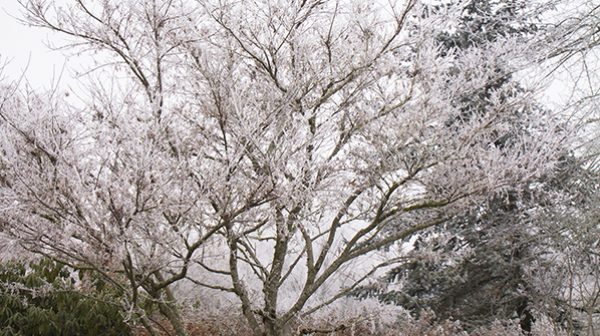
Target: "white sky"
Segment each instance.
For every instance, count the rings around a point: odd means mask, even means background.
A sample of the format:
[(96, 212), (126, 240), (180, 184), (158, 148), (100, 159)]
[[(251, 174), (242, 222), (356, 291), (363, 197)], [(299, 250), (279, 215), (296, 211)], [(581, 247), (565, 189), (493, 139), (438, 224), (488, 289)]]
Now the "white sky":
[(21, 8), (16, 0), (0, 0), (0, 64), (8, 63), (4, 70), (3, 76), (10, 81), (16, 79), (25, 71), (26, 78), (32, 87), (41, 89), (53, 87), (53, 80), (57, 82), (62, 72), (60, 87), (67, 87), (74, 82), (72, 71), (66, 68), (67, 60), (61, 51), (53, 51), (47, 45), (48, 40), (52, 40), (53, 44), (60, 44), (60, 36), (39, 28), (29, 27), (18, 22), (15, 17), (20, 17)]

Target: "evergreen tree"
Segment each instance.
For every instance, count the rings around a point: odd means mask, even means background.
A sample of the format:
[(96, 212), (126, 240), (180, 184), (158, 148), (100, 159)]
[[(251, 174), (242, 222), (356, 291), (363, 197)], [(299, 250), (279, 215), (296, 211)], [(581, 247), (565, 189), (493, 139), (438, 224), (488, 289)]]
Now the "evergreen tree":
[[(435, 228), (421, 235), (414, 242), (410, 260), (391, 270), (377, 282), (360, 288), (353, 294), (358, 297), (376, 297), (384, 302), (398, 304), (418, 315), (425, 309), (433, 311), (439, 319), (457, 319), (472, 328), (489, 324), (496, 320), (519, 318), (522, 330), (529, 330), (534, 319), (532, 308), (540, 296), (530, 283), (527, 266), (540, 251), (542, 242), (536, 240), (539, 213), (550, 206), (549, 195), (561, 188), (563, 175), (556, 176), (543, 176), (531, 180), (529, 189), (508, 188), (482, 203), (471, 212), (460, 214), (442, 228)], [(440, 57), (446, 57), (456, 50), (484, 48), (509, 37), (526, 38), (537, 31), (536, 18), (527, 14), (526, 2), (517, 0), (509, 1), (473, 0), (433, 5), (422, 15), (458, 8), (463, 14), (459, 22), (453, 27), (438, 34)], [(490, 113), (491, 99), (509, 100), (524, 89), (505, 68), (505, 64), (496, 64), (488, 70), (496, 74), (496, 81), (485, 83), (477, 92), (467, 92), (458, 100), (452, 102), (461, 113), (446, 121), (446, 127), (459, 128), (473, 118), (483, 117)], [(528, 109), (515, 108), (502, 111), (511, 122), (504, 133), (496, 133), (494, 138), (490, 138), (490, 147), (500, 148), (514, 146), (515, 139), (533, 130), (522, 127), (533, 111), (544, 108), (536, 104)], [(571, 155), (565, 155), (562, 170), (571, 169), (575, 164)]]

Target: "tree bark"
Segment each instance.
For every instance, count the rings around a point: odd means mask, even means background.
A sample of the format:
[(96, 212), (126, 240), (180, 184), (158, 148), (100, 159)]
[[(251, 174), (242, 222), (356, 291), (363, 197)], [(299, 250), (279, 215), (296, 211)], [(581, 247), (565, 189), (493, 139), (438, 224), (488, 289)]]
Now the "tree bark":
[[(176, 306), (176, 300), (172, 292), (168, 286), (160, 290), (164, 293), (164, 300), (162, 297), (161, 293), (155, 293), (155, 298), (158, 299), (158, 305), (160, 313), (167, 318), (171, 325), (174, 329), (177, 336), (188, 336), (187, 330), (181, 318), (179, 311)], [(160, 272), (155, 272), (154, 274), (156, 278), (159, 282), (163, 282), (164, 278)]]

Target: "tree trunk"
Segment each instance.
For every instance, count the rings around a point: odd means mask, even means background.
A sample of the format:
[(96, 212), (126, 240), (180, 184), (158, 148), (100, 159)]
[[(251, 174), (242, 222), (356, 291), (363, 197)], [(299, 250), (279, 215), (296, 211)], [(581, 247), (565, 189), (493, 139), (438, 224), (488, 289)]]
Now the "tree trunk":
[[(187, 330), (182, 320), (178, 309), (176, 306), (176, 300), (170, 288), (166, 286), (152, 295), (157, 301), (160, 313), (167, 318), (171, 325), (174, 329), (177, 336), (188, 336)], [(161, 273), (158, 271), (154, 273), (156, 278), (159, 282), (163, 282), (164, 278)]]
[(146, 330), (149, 334), (151, 336), (160, 336), (156, 329), (157, 328), (154, 328), (148, 318), (144, 316), (143, 315), (140, 319), (142, 325)]
[(292, 331), (288, 323), (282, 324), (280, 320), (274, 319), (276, 320), (264, 321), (264, 332), (261, 336), (292, 336)]
[(162, 315), (163, 315), (167, 318), (174, 329), (177, 336), (189, 336), (177, 308), (171, 303), (164, 303), (160, 302), (159, 305), (159, 309)]

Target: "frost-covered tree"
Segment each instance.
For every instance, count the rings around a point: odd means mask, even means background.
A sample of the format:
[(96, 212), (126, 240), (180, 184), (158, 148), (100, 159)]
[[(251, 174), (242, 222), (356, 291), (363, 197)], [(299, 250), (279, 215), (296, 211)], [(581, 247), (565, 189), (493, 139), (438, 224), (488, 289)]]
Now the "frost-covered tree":
[[(440, 320), (454, 318), (471, 328), (516, 316), (523, 319), (523, 328), (531, 325), (531, 293), (527, 292), (526, 268), (529, 260), (535, 253), (532, 244), (534, 231), (530, 209), (539, 207), (542, 200), (534, 189), (518, 187), (505, 190), (503, 194), (493, 194), (469, 211), (457, 216), (443, 226), (434, 228), (421, 233), (413, 243), (412, 258), (389, 271), (380, 281), (359, 289), (353, 294), (360, 297), (375, 296), (386, 302), (396, 303), (418, 314), (424, 310), (432, 310)], [(441, 30), (437, 36), (442, 56), (448, 51), (473, 49), (508, 37), (522, 39), (535, 38), (541, 24), (538, 18), (527, 14), (530, 9), (524, 1), (511, 1), (499, 2), (484, 0), (475, 0), (427, 7), (423, 15), (431, 15), (441, 10), (456, 6), (462, 10), (455, 27), (452, 31)], [(508, 91), (499, 99), (505, 99), (524, 90), (504, 63), (496, 63), (489, 70), (502, 75), (482, 87), (476, 92), (451, 103), (463, 112), (460, 117), (449, 120), (446, 125), (453, 128), (456, 123), (489, 113), (489, 95), (505, 87), (512, 87), (513, 92)], [(510, 126), (495, 140), (494, 145), (502, 148), (514, 146), (514, 138), (527, 131), (528, 126), (520, 123), (529, 115), (540, 113), (541, 105), (533, 103), (527, 108), (508, 106), (503, 113), (513, 116)], [(533, 177), (528, 183), (532, 185), (546, 182), (551, 174)]]
[(553, 181), (555, 189), (550, 189), (553, 198), (548, 201), (548, 206), (542, 213), (539, 233), (542, 237), (540, 247), (536, 248), (540, 256), (533, 261), (529, 271), (532, 286), (540, 295), (541, 304), (554, 308), (552, 315), (570, 334), (591, 335), (597, 333), (600, 314), (600, 285), (599, 281), (600, 259), (600, 243), (598, 239), (600, 228), (598, 224), (598, 211), (600, 184), (600, 175), (596, 165), (590, 160), (581, 157), (564, 166), (560, 178)]
[[(589, 174), (578, 159), (566, 154), (554, 172), (532, 182), (529, 188), (492, 198), (473, 211), (457, 217), (445, 226), (421, 233), (413, 243), (413, 249), (405, 262), (393, 268), (377, 281), (359, 288), (352, 294), (360, 298), (376, 297), (383, 302), (403, 306), (417, 316), (432, 310), (439, 322), (448, 319), (457, 320), (468, 330), (492, 325), (499, 320), (515, 320), (523, 330), (529, 332), (536, 320), (550, 320), (559, 327), (568, 329), (573, 315), (568, 312), (574, 309), (567, 304), (569, 291), (577, 292), (578, 301), (593, 301), (596, 294), (584, 295), (581, 289), (588, 270), (593, 268), (595, 247), (586, 236), (594, 230), (588, 220), (594, 215), (589, 208), (594, 206), (595, 174)], [(581, 322), (581, 313), (577, 312), (575, 319)]]
[[(157, 309), (181, 336), (185, 334), (173, 286), (185, 279), (196, 286), (233, 293), (240, 303), (240, 311), (255, 335), (285, 335), (305, 317), (347, 294), (377, 270), (395, 261), (368, 262), (372, 253), (431, 227), (443, 228), (460, 215), (476, 209), (486, 200), (526, 186), (528, 182), (552, 169), (559, 158), (565, 131), (547, 110), (534, 108), (536, 93), (504, 78), (546, 57), (550, 43), (541, 43), (534, 35), (504, 34), (463, 47), (440, 46), (440, 34), (456, 30), (465, 6), (443, 6), (424, 16), (430, 5), (416, 0), (372, 3), (352, 0), (244, 1), (77, 1), (65, 7), (43, 0), (23, 1), (26, 22), (70, 36), (74, 52), (96, 53), (102, 79), (81, 94), (84, 108), (71, 107), (58, 97), (25, 94), (5, 96), (0, 112), (2, 135), (0, 163), (2, 228), (30, 250), (102, 275), (125, 293), (122, 303), (152, 331), (150, 309)], [(323, 291), (343, 272), (349, 279), (333, 293)], [(483, 104), (464, 104), (475, 95)], [(527, 15), (538, 14), (532, 6)]]
[[(574, 330), (573, 324), (581, 324), (581, 312), (591, 316), (596, 308), (590, 308), (596, 303), (596, 282), (589, 280), (595, 266), (594, 245), (579, 232), (591, 232), (589, 219), (594, 216), (589, 202), (598, 197), (594, 195), (598, 175), (589, 169), (590, 163), (568, 152), (573, 148), (565, 144), (564, 155), (553, 172), (530, 179), (529, 187), (509, 190), (485, 201), (469, 213), (455, 217), (454, 220), (419, 235), (415, 241), (411, 259), (394, 268), (378, 281), (361, 287), (352, 294), (358, 297), (378, 297), (383, 302), (398, 304), (418, 315), (424, 310), (432, 310), (441, 321), (450, 318), (459, 320), (468, 328), (488, 325), (499, 319), (518, 319), (525, 332), (530, 330), (536, 316), (546, 315), (569, 330)], [(444, 32), (438, 37), (443, 50), (447, 48), (475, 48), (479, 43), (486, 43), (508, 35), (526, 38), (541, 33), (561, 40), (550, 56), (561, 56), (549, 62), (554, 69), (557, 63), (564, 63), (575, 51), (587, 52), (596, 45), (597, 32), (592, 30), (589, 24), (598, 8), (588, 2), (576, 17), (573, 12), (561, 16), (573, 16), (551, 28), (540, 19), (522, 14), (530, 10), (522, 1), (505, 2), (475, 0), (470, 2), (445, 4), (465, 8), (456, 30)], [(458, 103), (471, 112), (486, 113), (487, 93), (515, 81), (511, 73)], [(511, 132), (521, 132), (524, 128), (516, 122), (497, 145), (510, 145)], [(575, 309), (567, 304), (566, 293), (575, 293), (579, 304)], [(512, 114), (531, 114), (531, 110), (513, 109)], [(572, 313), (566, 313), (575, 310), (580, 320), (573, 323)], [(439, 10), (440, 6), (433, 6), (428, 12)], [(531, 108), (538, 109), (543, 107), (534, 104)], [(588, 329), (593, 324), (585, 320)], [(588, 213), (582, 221), (582, 213)]]

